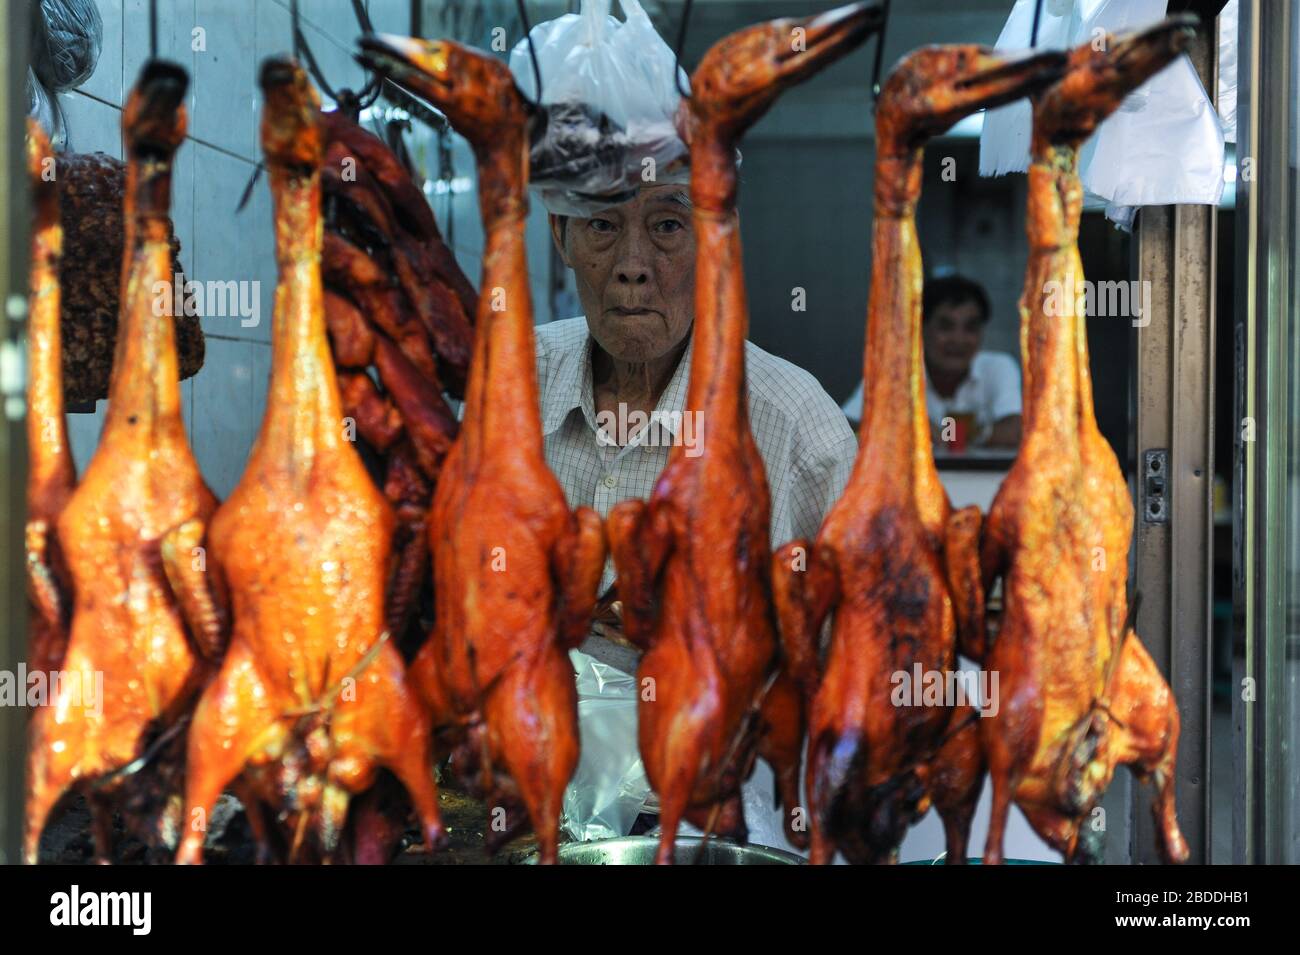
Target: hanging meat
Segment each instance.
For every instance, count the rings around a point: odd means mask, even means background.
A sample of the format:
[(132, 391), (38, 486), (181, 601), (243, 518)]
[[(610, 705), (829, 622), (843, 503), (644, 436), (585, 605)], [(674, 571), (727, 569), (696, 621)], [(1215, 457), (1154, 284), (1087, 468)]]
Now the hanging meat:
[[(279, 272), (272, 346), (272, 370), (266, 415), (243, 477), (211, 523), (211, 559), (229, 589), (233, 619), (231, 643), (218, 677), (205, 692), (190, 729), (186, 819), (207, 818), (222, 790), (242, 772), (250, 819), (259, 814), (258, 800), (285, 816), (291, 830), (289, 858), (332, 857), (345, 825), (350, 797), (371, 787), (378, 767), (389, 769), (409, 791), (431, 848), (445, 842), (429, 758), (429, 717), (408, 684), (402, 659), (384, 628), (385, 582), (395, 515), (344, 432), (337, 384), (326, 338), (320, 265), (323, 235), (319, 170), (323, 148), (318, 96), (299, 67), (287, 58), (265, 61), (260, 78), (265, 100), (261, 134), (274, 202)], [(200, 862), (204, 833), (190, 826), (177, 856), (180, 862)]]
[(1194, 18), (1173, 18), (1125, 39), (1086, 44), (1072, 52), (1067, 74), (1034, 102), (1028, 212), (1029, 259), (1021, 305), (1025, 427), (1020, 451), (989, 512), (981, 553), (986, 585), (1002, 578), (1005, 610), (983, 665), (1000, 674), (1001, 706), (996, 716), (980, 723), (993, 786), (993, 807), (984, 861), (999, 863), (1010, 804), (1018, 804), (1037, 833), (1071, 862), (1100, 862), (1103, 832), (1092, 817), (1118, 765), (1125, 764), (1157, 788), (1154, 810), (1160, 850), (1166, 861), (1184, 861), (1189, 853), (1175, 816), (1174, 783), (1179, 721), (1174, 697), (1128, 621), (1126, 582), (1134, 509), (1115, 455), (1099, 431), (1094, 416), (1082, 295), (1084, 279), (1077, 245), (1082, 192), (1078, 171), (1078, 148), (1125, 97), (1171, 61), (1188, 43)]
[(48, 138), (35, 120), (28, 120), (27, 156), (34, 210), (28, 327), (27, 435), (29, 454), (25, 537), (28, 592), (32, 611), (28, 666), (34, 671), (48, 673), (57, 670), (65, 653), (72, 583), (56, 534), (57, 521), (75, 487), (76, 477), (66, 426), (62, 378), (59, 270), (63, 239), (53, 157)]
[[(64, 400), (69, 404), (92, 403), (108, 396), (121, 296), (122, 265), (124, 257), (124, 200), (127, 178), (126, 163), (98, 151), (94, 153), (62, 153), (56, 156), (58, 198), (61, 214), (64, 253), (60, 269), (62, 350)], [(186, 303), (184, 271), (180, 259), (181, 245), (174, 232), (169, 233), (172, 252), (172, 281), (181, 291), (182, 304), (190, 305), (169, 317), (174, 324), (180, 379), (194, 376), (203, 365), (205, 350), (204, 335), (193, 299)]]
[(70, 785), (85, 791), (92, 807), (97, 858), (109, 859), (112, 797), (120, 795), (126, 819), (147, 840), (173, 847), (178, 834), (184, 727), (196, 697), (222, 650), (222, 612), (204, 570), (205, 527), (217, 503), (203, 482), (185, 435), (181, 412), (174, 325), (169, 315), (155, 312), (157, 282), (169, 287), (173, 279), (169, 211), (173, 156), (184, 138), (186, 119), (182, 102), (188, 82), (184, 70), (170, 63), (152, 61), (145, 66), (123, 112), (123, 132), (128, 161), (123, 297), (107, 414), (98, 448), (58, 521), (59, 543), (70, 570), (75, 596), (62, 684), (51, 704), (35, 712), (31, 734), (25, 858), (33, 862), (49, 810)]
[(427, 201), (390, 147), (341, 110), (321, 115), (325, 154), (320, 168), (325, 212), (324, 256), (325, 315), (345, 416), (355, 423), (356, 437), (377, 464), (384, 492), (396, 510), (398, 521), (394, 537), (395, 562), (387, 600), (386, 624), (403, 651), (413, 654), (423, 637), (414, 618), (428, 584), (426, 523), (434, 485), (459, 426), (442, 393), (462, 397), (473, 338), (471, 323), (478, 297), (439, 233)]
[[(807, 778), (813, 863), (830, 863), (837, 849), (852, 863), (894, 862), (906, 830), (934, 804), (944, 817), (950, 863), (965, 861), (965, 842), (984, 773), (973, 712), (969, 707), (896, 704), (897, 674), (952, 673), (957, 663), (957, 632), (975, 634), (982, 628), (983, 598), (979, 585), (977, 546), (980, 516), (975, 507), (953, 513), (934, 464), (925, 399), (920, 330), (922, 270), (915, 221), (925, 143), (967, 115), (1011, 101), (1059, 76), (1065, 56), (1056, 52), (1008, 59), (976, 46), (937, 46), (920, 49), (902, 60), (885, 82), (877, 105), (872, 274), (864, 364), (866, 387), (860, 450), (846, 490), (829, 513), (814, 544), (796, 540), (773, 555), (774, 588), (787, 655), (811, 702)], [(816, 640), (827, 613), (833, 613), (831, 643), (823, 665)]]
[(438, 753), (451, 752), (451, 769), (489, 802), (488, 848), (497, 849), (530, 819), (538, 840), (541, 862), (555, 862), (562, 795), (578, 760), (578, 733), (575, 682), (567, 651), (581, 643), (587, 632), (606, 551), (600, 517), (587, 507), (571, 513), (560, 485), (544, 461), (525, 238), (529, 108), (502, 62), (453, 42), (427, 42), (391, 36), (367, 36), (361, 43), (373, 65), (441, 109), (475, 150), (485, 242), (482, 287), (461, 431), (444, 464), (435, 492), (429, 527), (437, 615), (433, 630), (412, 666), (412, 676), (432, 709), (439, 736)]
[(772, 762), (785, 807), (787, 832), (797, 844), (803, 833), (794, 824), (803, 723), (801, 701), (781, 669), (770, 594), (769, 495), (763, 464), (750, 430), (744, 360), (748, 321), (736, 204), (736, 146), (744, 132), (764, 114), (781, 93), (856, 48), (881, 23), (880, 5), (875, 3), (844, 7), (806, 20), (774, 20), (734, 33), (711, 47), (697, 67), (680, 123), (691, 150), (693, 219), (696, 244), (696, 305), (692, 364), (685, 413), (703, 415), (711, 438), (696, 457), (675, 445), (649, 501), (624, 501), (610, 511), (608, 527), (627, 637), (640, 648), (638, 727), (640, 750), (649, 781), (659, 795), (662, 832), (656, 862), (672, 863), (678, 824), (683, 818), (706, 831), (743, 840), (747, 836), (739, 792), (759, 750)]

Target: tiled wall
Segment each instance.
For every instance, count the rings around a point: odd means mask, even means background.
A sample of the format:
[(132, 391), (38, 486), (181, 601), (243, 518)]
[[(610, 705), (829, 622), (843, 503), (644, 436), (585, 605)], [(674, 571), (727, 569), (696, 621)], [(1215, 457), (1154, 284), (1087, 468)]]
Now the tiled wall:
[[(203, 281), (260, 281), (260, 321), (246, 328), (239, 317), (204, 316), (207, 355), (203, 369), (181, 387), (190, 439), (206, 479), (220, 498), (228, 494), (238, 479), (261, 421), (270, 365), (269, 345), (276, 274), (269, 190), (262, 176), (247, 207), (237, 215), (236, 207), (260, 153), (258, 134), (260, 95), (256, 85), (257, 66), (264, 57), (292, 48), (288, 0), (159, 0), (158, 55), (178, 62), (191, 73), (189, 137), (177, 155), (172, 212), (187, 278)], [(121, 158), (121, 107), (149, 52), (148, 0), (98, 0), (104, 23), (104, 46), (96, 71), (83, 87), (60, 98), (68, 120), (68, 149), (80, 152), (102, 151)], [(335, 89), (361, 86), (365, 78), (351, 53), (358, 30), (349, 0), (300, 0), (305, 33), (325, 77)], [(473, 187), (467, 191), (433, 198), (440, 225), (454, 236), (454, 252), (475, 285), (481, 272), (482, 232)], [(535, 204), (528, 230), (536, 320), (550, 320), (546, 283), (550, 265), (550, 242), (544, 214)], [(79, 470), (87, 464), (98, 439), (106, 403), (100, 401), (95, 413), (70, 415), (71, 439)], [(409, 33), (410, 0), (369, 0), (370, 17), (380, 32)], [(426, 173), (436, 176), (436, 138), (420, 126), (407, 139)], [(455, 175), (474, 182), (473, 158), (463, 140), (453, 136), (452, 152)]]

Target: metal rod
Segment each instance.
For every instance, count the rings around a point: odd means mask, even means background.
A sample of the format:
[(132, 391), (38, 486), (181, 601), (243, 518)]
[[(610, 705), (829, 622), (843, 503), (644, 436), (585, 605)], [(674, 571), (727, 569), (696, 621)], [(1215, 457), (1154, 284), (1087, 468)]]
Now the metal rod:
[(674, 51), (675, 58), (674, 73), (674, 78), (679, 93), (683, 99), (689, 99), (691, 95), (689, 89), (683, 87), (681, 76), (682, 71), (680, 67), (681, 56), (684, 46), (693, 0), (685, 0), (683, 12), (679, 25), (678, 34)]
[(884, 0), (881, 24), (876, 40), (871, 86), (873, 98), (873, 104), (878, 100), (881, 88), (880, 81), (883, 62), (883, 53), (890, 9), (890, 0)]
[(542, 99), (542, 86), (539, 63), (531, 34), (531, 29), (527, 14), (524, 0), (515, 0), (530, 55), (533, 70), (535, 85), (535, 102), (540, 104)]
[(1032, 48), (1036, 47), (1042, 11), (1043, 0), (1037, 0), (1035, 7), (1034, 17), (1032, 23), (1032, 27), (1030, 47)]

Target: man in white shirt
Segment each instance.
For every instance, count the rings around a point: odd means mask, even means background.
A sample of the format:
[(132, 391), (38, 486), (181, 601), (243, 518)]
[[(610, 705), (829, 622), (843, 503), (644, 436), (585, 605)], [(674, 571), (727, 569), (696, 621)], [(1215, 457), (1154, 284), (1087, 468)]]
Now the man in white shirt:
[[(970, 427), (969, 443), (988, 448), (1017, 448), (1020, 442), (1022, 399), (1020, 374), (1016, 362), (1005, 353), (984, 351), (980, 347), (990, 311), (987, 295), (979, 284), (957, 274), (929, 280), (924, 286), (922, 331), (926, 384), (927, 412), (937, 452), (956, 442), (958, 424)], [(855, 426), (860, 422), (864, 390), (862, 383), (841, 408)]]
[[(682, 417), (691, 362), (695, 280), (695, 244), (688, 191), (684, 185), (660, 184), (643, 187), (634, 199), (585, 219), (551, 215), (552, 234), (566, 265), (573, 269), (584, 317), (537, 326), (536, 348), (545, 454), (572, 507), (586, 504), (605, 517), (614, 504), (629, 498), (648, 499), (675, 440), (689, 444), (701, 438)], [(857, 440), (836, 405), (809, 373), (747, 342), (746, 369), (750, 423), (772, 493), (771, 542), (775, 548), (796, 536), (815, 537), (826, 511), (844, 490), (856, 454)], [(770, 777), (764, 773), (746, 787), (745, 801), (753, 839), (783, 845), (778, 811), (772, 807)], [(625, 672), (635, 672), (637, 654), (604, 630), (588, 640), (582, 651)], [(761, 799), (773, 815), (765, 826), (750, 810)], [(601, 592), (615, 580), (612, 562), (607, 562)], [(635, 735), (626, 740), (626, 759), (636, 761)], [(585, 754), (576, 779), (600, 770), (587, 766)], [(640, 415), (659, 423), (634, 430)]]

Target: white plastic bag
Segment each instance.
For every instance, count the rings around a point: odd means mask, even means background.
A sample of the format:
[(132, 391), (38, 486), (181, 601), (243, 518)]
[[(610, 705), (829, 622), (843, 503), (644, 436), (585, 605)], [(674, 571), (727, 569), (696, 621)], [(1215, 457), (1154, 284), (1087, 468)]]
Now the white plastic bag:
[[(676, 57), (657, 32), (637, 0), (619, 0), (627, 20), (620, 22), (610, 14), (610, 0), (582, 0), (581, 11), (539, 24), (530, 30), (541, 80), (545, 127), (530, 149), (531, 180), (547, 209), (558, 214), (586, 216), (630, 197), (641, 183), (686, 181), (686, 150), (673, 121), (681, 97), (674, 77)], [(510, 67), (521, 90), (534, 101), (538, 96), (527, 38), (517, 43), (510, 56)], [(682, 87), (687, 88), (686, 72), (681, 71)]]
[[(1080, 176), (1092, 205), (1106, 205), (1106, 216), (1127, 229), (1137, 206), (1187, 203), (1218, 204), (1223, 188), (1224, 138), (1216, 113), (1189, 59), (1184, 55), (1131, 94), (1119, 110), (1104, 121), (1080, 152)], [(1119, 35), (1151, 24), (1164, 17), (1168, 0), (1076, 0), (1071, 4), (1045, 4), (1038, 33), (1039, 47), (1062, 49), (1092, 40), (1096, 29)], [(1031, 113), (1028, 102), (1023, 100), (986, 114), (981, 139), (980, 175), (996, 175), (1028, 168)], [(1036, 0), (1018, 0), (996, 45), (1000, 50), (1028, 47)]]

